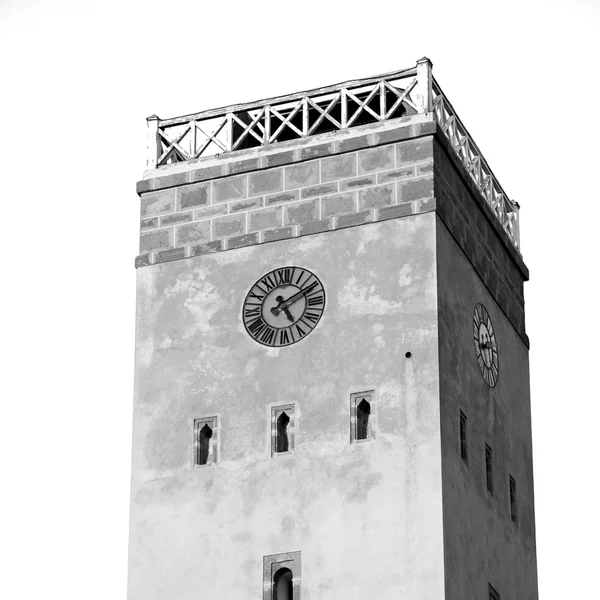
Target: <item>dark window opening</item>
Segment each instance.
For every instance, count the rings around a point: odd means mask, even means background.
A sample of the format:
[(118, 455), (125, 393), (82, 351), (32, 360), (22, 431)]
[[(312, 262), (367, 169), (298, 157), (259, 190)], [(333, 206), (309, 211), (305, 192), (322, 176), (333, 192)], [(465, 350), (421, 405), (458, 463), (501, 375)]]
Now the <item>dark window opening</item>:
[(492, 449), (487, 443), (485, 446), (485, 454), (486, 476), (486, 485), (488, 492), (492, 495), (494, 494), (493, 471), (493, 466)]
[(510, 506), (510, 510), (511, 520), (515, 523), (517, 523), (517, 491), (516, 482), (512, 476), (509, 476), (509, 484)]
[(356, 411), (356, 440), (362, 440), (369, 438), (368, 426), (371, 409), (370, 403), (364, 398), (363, 398), (358, 405)]
[(488, 583), (489, 593), (489, 600), (500, 600), (500, 596), (496, 590), (489, 584)]
[(284, 410), (277, 419), (276, 428), (276, 453), (285, 452), (289, 451), (289, 444), (288, 433), (287, 429), (290, 421), (290, 417), (289, 417)]
[(273, 600), (293, 600), (293, 574), (290, 569), (283, 567), (276, 572), (273, 578)]
[(461, 410), (460, 415), (460, 454), (462, 459), (468, 464), (468, 454), (467, 431), (467, 419), (464, 413)]
[(197, 464), (202, 465), (207, 464), (210, 451), (210, 439), (212, 438), (213, 432), (212, 428), (206, 422), (198, 434), (198, 445)]

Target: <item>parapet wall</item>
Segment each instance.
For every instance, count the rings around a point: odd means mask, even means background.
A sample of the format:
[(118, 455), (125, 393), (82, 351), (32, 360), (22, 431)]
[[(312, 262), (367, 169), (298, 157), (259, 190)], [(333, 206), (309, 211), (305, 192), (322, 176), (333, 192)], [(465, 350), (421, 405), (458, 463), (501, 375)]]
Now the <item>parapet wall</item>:
[(433, 134), (436, 126), (432, 121), (413, 122), (415, 118), (379, 127), (367, 127), (354, 130), (352, 136), (328, 135), (311, 137), (310, 144), (301, 145), (297, 142), (276, 145), (275, 151), (250, 158), (226, 156), (196, 170), (190, 162), (188, 170), (143, 181), (137, 186), (141, 196), (140, 256), (135, 260), (138, 267), (203, 254), (331, 230), (433, 210)]

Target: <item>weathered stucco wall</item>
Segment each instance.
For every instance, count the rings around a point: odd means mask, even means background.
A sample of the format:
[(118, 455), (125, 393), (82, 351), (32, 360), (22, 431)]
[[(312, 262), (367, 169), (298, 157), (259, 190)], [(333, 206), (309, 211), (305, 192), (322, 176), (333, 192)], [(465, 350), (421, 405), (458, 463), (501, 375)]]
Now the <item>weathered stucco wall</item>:
[[(532, 453), (529, 387), (528, 347), (494, 299), (441, 220), (438, 216), (437, 245), (439, 304), (440, 384), (444, 520), (444, 547), (446, 571), (446, 600), (466, 600), (487, 598), (489, 582), (499, 593), (501, 598), (536, 600), (537, 584), (533, 498)], [(500, 365), (498, 383), (491, 389), (484, 381), (476, 359), (472, 333), (473, 310), (478, 302), (483, 303), (489, 312), (497, 335)], [(468, 465), (461, 459), (459, 439), (459, 410), (467, 415), (469, 456)], [(511, 522), (509, 508), (509, 473), (516, 479), (518, 490), (518, 526)], [(492, 447), (494, 459), (494, 497), (486, 490), (485, 443)]]
[[(139, 268), (129, 591), (129, 600), (196, 600), (200, 597), (259, 599), (262, 593), (262, 556), (293, 551), (302, 551), (302, 600), (351, 600), (365, 597), (425, 599), (444, 598), (435, 243), (435, 212)], [(253, 341), (244, 330), (240, 311), (246, 292), (260, 276), (276, 267), (293, 264), (312, 270), (323, 283), (328, 297), (324, 315), (316, 329), (299, 344), (272, 350)], [(296, 448), (292, 455), (270, 457), (270, 406), (296, 402)], [(359, 444), (349, 444), (350, 393), (375, 389), (375, 440)], [(219, 462), (215, 466), (193, 467), (193, 419), (213, 415), (219, 416)]]

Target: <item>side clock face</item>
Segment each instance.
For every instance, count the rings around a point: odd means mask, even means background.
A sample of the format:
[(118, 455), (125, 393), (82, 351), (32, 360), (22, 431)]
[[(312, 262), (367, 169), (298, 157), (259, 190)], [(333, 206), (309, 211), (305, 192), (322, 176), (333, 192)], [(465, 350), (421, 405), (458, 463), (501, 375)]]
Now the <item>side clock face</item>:
[(476, 356), (480, 369), (485, 381), (490, 387), (494, 387), (498, 379), (499, 369), (499, 361), (497, 341), (492, 322), (486, 309), (480, 302), (475, 307), (473, 318), (473, 334)]
[(288, 346), (301, 340), (314, 329), (322, 316), (325, 305), (325, 293), (322, 283), (313, 273), (300, 267), (286, 266), (271, 271), (258, 280), (252, 287), (245, 298), (242, 311), (242, 317), (245, 328), (251, 337), (263, 345), (275, 347)]

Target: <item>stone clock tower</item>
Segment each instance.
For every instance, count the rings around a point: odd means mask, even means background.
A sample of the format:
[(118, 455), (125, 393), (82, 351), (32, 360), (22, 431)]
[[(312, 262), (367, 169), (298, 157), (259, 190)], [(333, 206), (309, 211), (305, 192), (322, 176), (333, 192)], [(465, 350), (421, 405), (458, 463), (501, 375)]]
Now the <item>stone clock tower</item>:
[(433, 76), (426, 57), (413, 68), (300, 93), (169, 119), (149, 118), (148, 169), (137, 186), (141, 201), (140, 254), (137, 258), (137, 319), (130, 543), (129, 600), (356, 600), (372, 597), (387, 600), (536, 600), (537, 590), (527, 335), (525, 331), (523, 284), (529, 277), (519, 249), (518, 205), (509, 199)]

